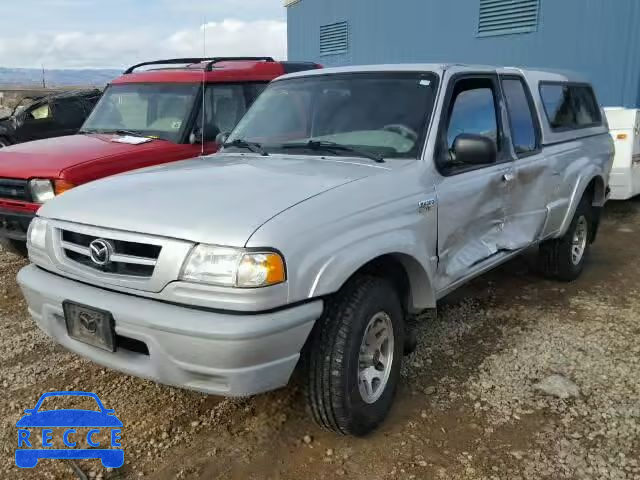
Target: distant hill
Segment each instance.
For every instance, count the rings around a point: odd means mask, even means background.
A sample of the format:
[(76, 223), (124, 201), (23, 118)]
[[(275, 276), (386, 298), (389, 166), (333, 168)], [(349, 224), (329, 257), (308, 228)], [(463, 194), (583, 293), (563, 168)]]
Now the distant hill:
[[(54, 69), (50, 70), (45, 70), (46, 87), (79, 86), (103, 86), (121, 74), (123, 70), (107, 69)], [(6, 68), (0, 67), (0, 85), (10, 86), (13, 85), (28, 86), (33, 85), (42, 86), (42, 72), (40, 69)]]

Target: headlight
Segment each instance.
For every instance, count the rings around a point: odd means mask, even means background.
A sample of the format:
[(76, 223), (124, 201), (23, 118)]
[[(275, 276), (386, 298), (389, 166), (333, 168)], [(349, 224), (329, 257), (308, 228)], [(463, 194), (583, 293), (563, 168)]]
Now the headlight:
[(32, 248), (44, 250), (46, 246), (47, 221), (40, 217), (35, 217), (30, 223), (27, 235), (27, 240), (28, 248)]
[(35, 203), (44, 203), (76, 186), (65, 180), (55, 179), (57, 180), (39, 179), (34, 179), (29, 182), (30, 193)]
[(286, 278), (284, 259), (276, 252), (250, 252), (245, 250), (205, 245), (199, 245), (194, 248), (184, 264), (180, 278), (185, 281), (243, 288), (252, 288), (268, 286), (284, 282)]
[(51, 180), (38, 179), (34, 179), (29, 182), (30, 189), (33, 200), (37, 203), (44, 203), (54, 198), (55, 194), (53, 183)]

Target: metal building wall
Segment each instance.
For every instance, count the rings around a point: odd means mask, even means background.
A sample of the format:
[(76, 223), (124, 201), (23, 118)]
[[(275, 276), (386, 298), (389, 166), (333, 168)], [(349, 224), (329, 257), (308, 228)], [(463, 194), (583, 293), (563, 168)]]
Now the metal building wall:
[[(301, 0), (288, 8), (288, 26), (289, 60), (315, 60), (327, 66), (358, 64), (420, 62), (457, 62), (510, 65), (570, 70), (581, 72), (594, 82), (601, 103), (607, 106), (640, 106), (640, 0), (540, 0), (538, 32), (480, 38), (476, 36), (480, 0)], [(320, 56), (320, 26), (345, 20), (349, 22), (349, 52), (340, 55)]]

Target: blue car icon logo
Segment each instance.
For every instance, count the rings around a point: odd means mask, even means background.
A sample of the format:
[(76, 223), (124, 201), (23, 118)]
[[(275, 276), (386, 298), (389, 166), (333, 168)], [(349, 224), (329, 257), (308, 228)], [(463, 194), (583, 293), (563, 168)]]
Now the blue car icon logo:
[[(34, 468), (40, 459), (100, 459), (104, 468), (118, 468), (124, 464), (124, 454), (120, 441), (122, 423), (115, 415), (114, 410), (105, 408), (98, 396), (92, 392), (49, 392), (42, 395), (33, 409), (25, 409), (26, 414), (17, 422), (18, 432), (18, 447), (15, 453), (15, 464), (21, 468)], [(88, 397), (95, 400), (99, 410), (64, 409), (39, 411), (43, 402), (50, 397)], [(61, 439), (66, 448), (53, 448), (54, 431), (64, 430)], [(102, 437), (108, 434), (110, 448), (105, 448), (98, 440), (98, 436)], [(29, 428), (43, 429), (41, 436), (34, 434)], [(90, 448), (75, 448), (78, 443), (84, 443), (84, 439)], [(89, 429), (86, 435), (79, 433), (76, 428)]]

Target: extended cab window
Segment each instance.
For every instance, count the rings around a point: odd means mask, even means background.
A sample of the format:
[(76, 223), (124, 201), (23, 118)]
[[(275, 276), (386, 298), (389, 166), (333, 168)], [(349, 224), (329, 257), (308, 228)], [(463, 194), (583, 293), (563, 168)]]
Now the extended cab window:
[(603, 124), (600, 110), (591, 87), (587, 85), (563, 83), (542, 83), (540, 87), (540, 93), (550, 125), (553, 129), (562, 130), (584, 128)]
[(510, 124), (512, 141), (516, 154), (520, 155), (530, 153), (537, 150), (538, 146), (537, 130), (529, 97), (522, 79), (512, 78), (506, 78), (502, 80), (503, 91), (506, 101)]

